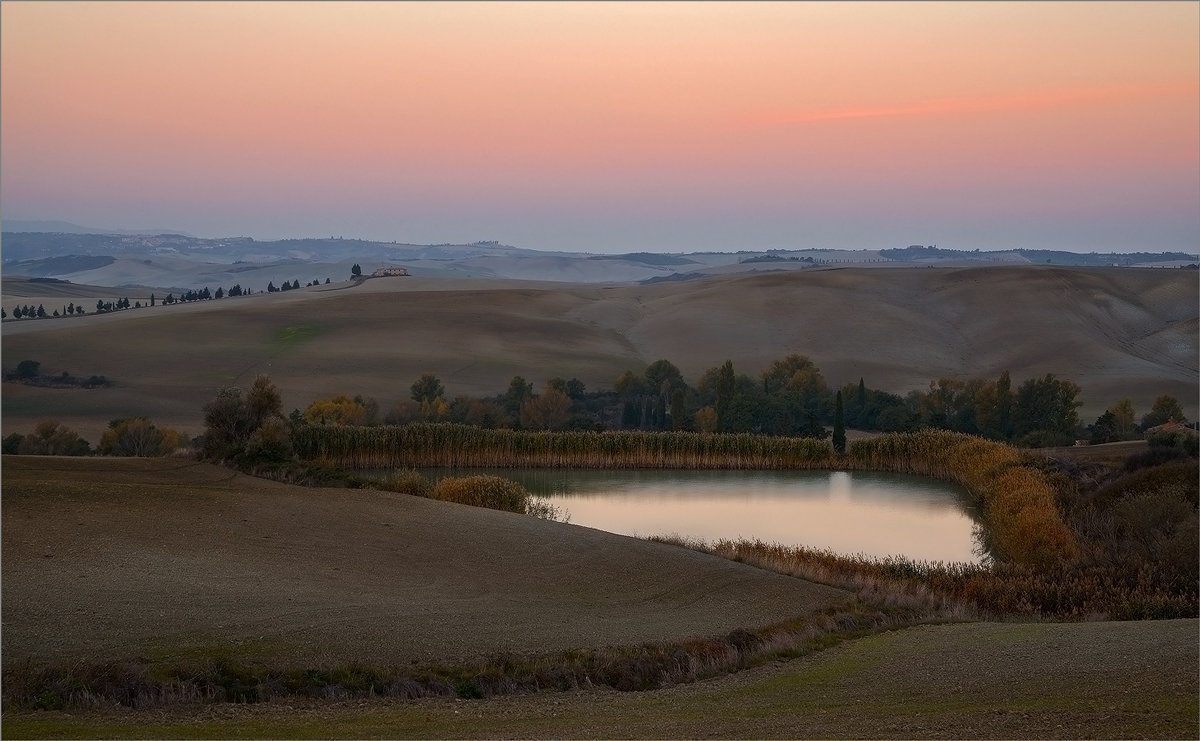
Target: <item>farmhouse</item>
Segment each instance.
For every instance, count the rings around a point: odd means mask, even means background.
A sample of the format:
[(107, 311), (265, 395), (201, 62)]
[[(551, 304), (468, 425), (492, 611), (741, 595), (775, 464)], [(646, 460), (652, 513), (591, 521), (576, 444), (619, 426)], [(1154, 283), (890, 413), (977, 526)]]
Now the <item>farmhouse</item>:
[(1196, 433), (1194, 430), (1178, 422), (1174, 418), (1170, 418), (1166, 423), (1146, 429), (1143, 433), (1147, 436), (1159, 433), (1173, 433), (1177, 432)]
[(406, 268), (397, 266), (384, 266), (375, 270), (370, 277), (387, 277), (408, 276), (409, 274)]

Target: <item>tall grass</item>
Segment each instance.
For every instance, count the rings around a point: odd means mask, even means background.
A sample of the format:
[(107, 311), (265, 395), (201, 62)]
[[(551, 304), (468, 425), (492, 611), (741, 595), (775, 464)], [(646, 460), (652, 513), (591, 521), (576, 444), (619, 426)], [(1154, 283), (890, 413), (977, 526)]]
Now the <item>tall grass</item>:
[(1077, 550), (1076, 542), (1057, 505), (1057, 493), (1041, 472), (1027, 465), (1019, 451), (1004, 444), (964, 434), (941, 431), (923, 431), (914, 433), (900, 433), (852, 442), (844, 462), (847, 467), (924, 475), (956, 482), (968, 490), (982, 509), (985, 523), (984, 534), (988, 552), (998, 559), (1041, 569), (1051, 568), (1072, 558)]
[(770, 437), (750, 434), (711, 434), (680, 432), (620, 431), (574, 431), (560, 432), (487, 429), (448, 423), (424, 423), (411, 425), (382, 427), (316, 426), (297, 428), (293, 440), (300, 457), (346, 468), (425, 467), (466, 468), (470, 467), (631, 468), (763, 469), (819, 468), (831, 466), (833, 451), (828, 441), (809, 438)]
[(1007, 445), (964, 434), (939, 431), (894, 434), (852, 442), (846, 455), (838, 456), (827, 440), (740, 434), (628, 431), (586, 432), (538, 432), (480, 428), (444, 422), (388, 427), (316, 426), (297, 429), (294, 444), (301, 457), (324, 464), (348, 468), (417, 467), (513, 467), (751, 469), (794, 469), (839, 468), (890, 471), (922, 475), (953, 481), (967, 488), (984, 513), (987, 551), (997, 559), (1047, 569), (1073, 557), (1077, 546), (1056, 505), (1055, 491), (1040, 472), (1024, 464), (1021, 454)]
[(724, 541), (708, 544), (690, 541), (677, 544), (765, 569), (854, 591), (867, 604), (889, 609), (913, 609), (960, 618), (1018, 616), (1061, 619), (1161, 619), (1195, 617), (1197, 613), (1195, 590), (1174, 589), (1152, 570), (1142, 569), (1125, 577), (1107, 568), (1062, 563), (1046, 570), (1013, 563), (1001, 563), (988, 566), (958, 563), (918, 562), (900, 558), (875, 559), (750, 540)]

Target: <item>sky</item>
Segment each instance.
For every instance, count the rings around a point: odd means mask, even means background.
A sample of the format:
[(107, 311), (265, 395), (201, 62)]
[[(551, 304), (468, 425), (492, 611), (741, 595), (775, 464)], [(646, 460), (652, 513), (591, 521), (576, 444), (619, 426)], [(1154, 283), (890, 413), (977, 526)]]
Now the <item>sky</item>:
[(455, 243), (490, 240), (533, 249), (608, 253), (830, 248), (875, 249), (919, 244), (966, 250), (1195, 251), (1200, 241), (1200, 2), (701, 2), (398, 2), (4, 2), (0, 4), (0, 219), (65, 221), (112, 229), (171, 228), (204, 237), (249, 236), (257, 239), (338, 236), (408, 243)]

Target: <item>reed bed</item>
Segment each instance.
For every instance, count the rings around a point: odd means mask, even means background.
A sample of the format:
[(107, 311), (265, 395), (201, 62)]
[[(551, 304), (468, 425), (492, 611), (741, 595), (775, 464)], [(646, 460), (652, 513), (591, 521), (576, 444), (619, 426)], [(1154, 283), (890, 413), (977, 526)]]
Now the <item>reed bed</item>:
[(1195, 589), (1173, 589), (1150, 569), (1140, 569), (1133, 573), (1121, 573), (1110, 569), (1063, 564), (1044, 570), (1013, 563), (1000, 563), (989, 566), (961, 563), (921, 562), (900, 558), (877, 559), (753, 540), (721, 540), (712, 544), (671, 538), (653, 539), (686, 547), (776, 572), (847, 589), (859, 595), (863, 602), (881, 609), (909, 609), (956, 619), (1015, 616), (1078, 620), (1095, 619), (1131, 620), (1138, 619), (1166, 619), (1196, 617), (1197, 609)]
[(1051, 568), (1072, 558), (1077, 552), (1077, 544), (1058, 507), (1056, 490), (1040, 471), (1026, 465), (1020, 453), (1008, 445), (960, 433), (927, 430), (913, 433), (901, 433), (852, 442), (844, 463), (847, 467), (923, 475), (952, 481), (966, 487), (982, 510), (985, 522), (984, 532), (989, 552), (998, 559), (1041, 569)]
[(628, 431), (579, 431), (561, 432), (485, 429), (443, 422), (387, 427), (315, 426), (297, 429), (293, 445), (302, 458), (345, 468), (424, 467), (498, 467), (702, 469), (799, 469), (838, 468), (887, 471), (927, 476), (952, 481), (966, 488), (983, 512), (986, 547), (995, 559), (1048, 569), (1075, 556), (1076, 541), (1057, 506), (1055, 489), (1040, 472), (1026, 465), (1020, 452), (1008, 445), (961, 433), (933, 430), (888, 435), (852, 442), (846, 455), (836, 455), (828, 440), (743, 434)]
[(621, 431), (519, 431), (507, 429), (486, 429), (448, 423), (426, 423), (402, 426), (368, 427), (340, 426), (313, 426), (296, 429), (294, 446), (301, 458), (349, 469), (416, 467), (470, 468), (475, 467), (543, 468), (780, 469), (826, 468), (833, 465), (833, 450), (828, 441), (811, 438), (770, 437), (750, 434), (711, 434), (684, 432)]

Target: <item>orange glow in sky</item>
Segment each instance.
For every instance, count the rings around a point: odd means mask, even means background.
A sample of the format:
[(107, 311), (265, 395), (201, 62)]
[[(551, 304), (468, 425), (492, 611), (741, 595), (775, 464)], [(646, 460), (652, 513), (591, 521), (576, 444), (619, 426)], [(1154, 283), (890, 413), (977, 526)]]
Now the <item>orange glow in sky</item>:
[(599, 251), (836, 247), (875, 248), (931, 243), (963, 249), (1194, 250), (1200, 237), (1200, 5), (1194, 2), (870, 3), (118, 2), (0, 3), (0, 191), (5, 219), (56, 219), (109, 228), (168, 227), (204, 236), (300, 237), (332, 234), (407, 242), (499, 241), (530, 248)]

